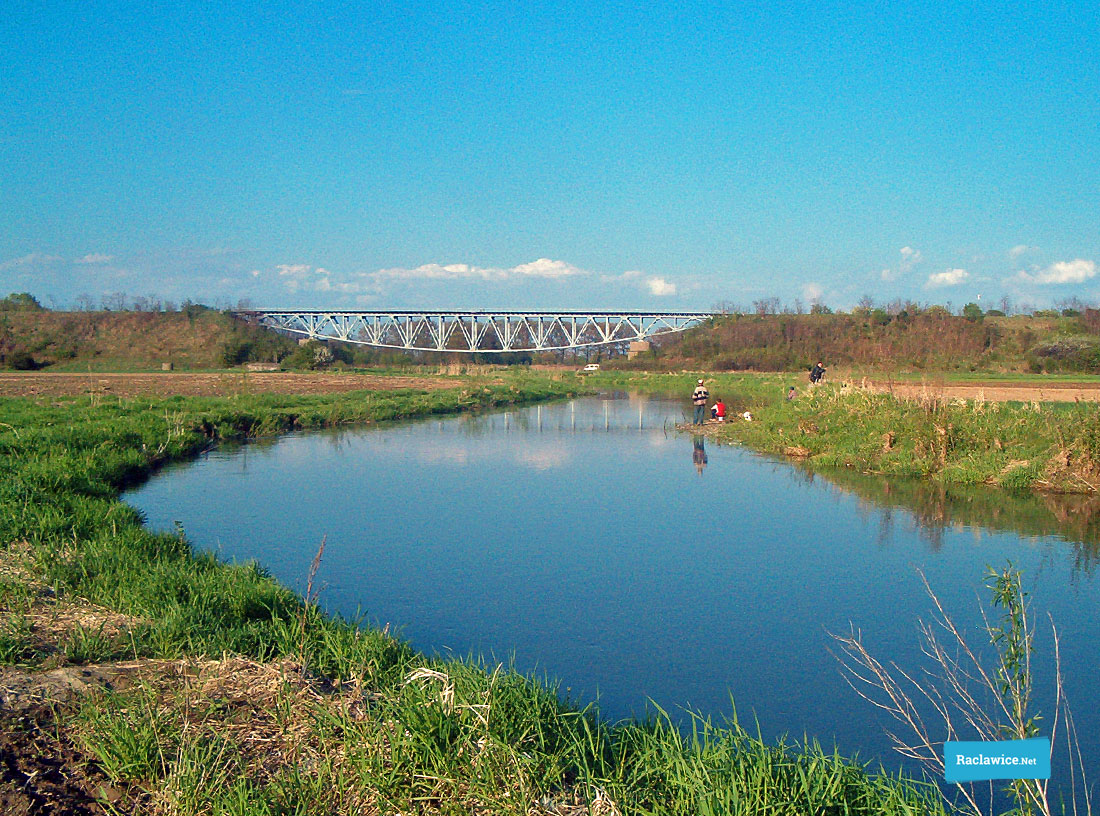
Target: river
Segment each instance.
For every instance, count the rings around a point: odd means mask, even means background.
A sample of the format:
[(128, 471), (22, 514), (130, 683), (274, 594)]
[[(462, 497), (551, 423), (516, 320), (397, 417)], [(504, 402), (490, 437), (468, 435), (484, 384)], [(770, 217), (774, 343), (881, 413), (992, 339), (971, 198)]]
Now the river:
[(167, 468), (125, 496), (156, 529), (172, 529), (178, 521), (195, 547), (214, 550), (228, 560), (256, 559), (281, 581), (301, 590), (322, 536), (327, 542), (318, 582), (324, 608), (395, 630), (422, 651), (481, 655), (559, 680), (563, 693), (583, 704), (597, 699), (601, 714), (612, 720), (645, 711), (649, 699), (674, 712), (684, 705), (719, 718), (733, 714), (766, 736), (811, 737), (898, 768), (884, 729), (894, 724), (851, 690), (839, 670), (831, 635), (858, 627), (873, 652), (910, 670), (922, 667), (917, 627), (931, 612), (920, 571), (977, 644), (982, 640), (978, 602), (989, 602), (982, 584), (987, 565), (1013, 564), (1023, 572), (1039, 634), (1035, 667), (1040, 711), (1052, 715), (1049, 616), (1058, 624), (1069, 693), (1086, 758), (1100, 766), (1100, 713), (1092, 695), (1100, 667), (1100, 608), (1095, 545), (1073, 506), (1060, 515), (1041, 500), (984, 488), (947, 494), (925, 483), (892, 482), (849, 474), (819, 474), (736, 447), (713, 445), (674, 430), (689, 408), (681, 401), (651, 396), (611, 394), (500, 412), (307, 434), (212, 451), (197, 461)]

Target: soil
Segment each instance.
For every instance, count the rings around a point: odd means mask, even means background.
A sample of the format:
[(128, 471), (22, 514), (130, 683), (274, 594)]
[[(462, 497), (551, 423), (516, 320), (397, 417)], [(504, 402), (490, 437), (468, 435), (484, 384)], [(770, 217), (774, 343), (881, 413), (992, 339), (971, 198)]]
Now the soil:
[(61, 741), (53, 727), (53, 709), (42, 705), (21, 715), (14, 715), (5, 710), (0, 715), (0, 812), (6, 816), (98, 816), (109, 813), (102, 803), (121, 803), (125, 795), (74, 746)]
[(868, 387), (908, 399), (934, 398), (951, 400), (958, 399), (992, 401), (1053, 402), (1100, 401), (1100, 383), (1064, 382), (998, 382), (994, 381), (937, 383), (885, 383), (880, 381), (868, 383)]
[[(107, 374), (101, 373), (0, 372), (0, 396), (66, 396), (88, 394), (111, 395), (126, 398), (140, 396), (218, 396), (267, 393), (292, 394), (319, 394), (361, 390), (388, 391), (403, 389), (434, 390), (450, 387), (450, 381), (433, 376), (384, 376), (347, 373), (250, 372), (232, 373), (198, 373), (184, 372)], [(1100, 383), (1078, 382), (1027, 382), (993, 381), (913, 383), (913, 382), (866, 381), (866, 387), (892, 393), (902, 398), (975, 399), (998, 402), (1002, 401), (1049, 402), (1100, 401)]]
[(451, 387), (451, 382), (436, 377), (384, 376), (353, 374), (278, 372), (204, 373), (177, 372), (110, 374), (96, 373), (4, 372), (0, 374), (0, 396), (65, 396), (89, 394), (109, 395), (128, 398), (139, 396), (218, 396), (267, 393), (290, 394), (320, 394), (363, 390), (390, 391), (403, 389), (434, 390)]

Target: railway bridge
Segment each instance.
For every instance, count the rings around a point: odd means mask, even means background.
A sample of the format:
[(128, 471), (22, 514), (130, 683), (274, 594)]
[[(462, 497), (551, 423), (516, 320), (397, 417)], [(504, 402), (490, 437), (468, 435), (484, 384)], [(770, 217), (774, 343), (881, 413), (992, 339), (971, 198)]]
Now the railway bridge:
[(712, 317), (711, 312), (509, 311), (419, 311), (411, 310), (377, 311), (273, 310), (242, 310), (234, 313), (238, 318), (283, 332), (313, 339), (334, 340), (371, 346), (412, 351), (437, 351), (479, 353), (560, 350), (647, 340), (656, 335), (682, 331)]

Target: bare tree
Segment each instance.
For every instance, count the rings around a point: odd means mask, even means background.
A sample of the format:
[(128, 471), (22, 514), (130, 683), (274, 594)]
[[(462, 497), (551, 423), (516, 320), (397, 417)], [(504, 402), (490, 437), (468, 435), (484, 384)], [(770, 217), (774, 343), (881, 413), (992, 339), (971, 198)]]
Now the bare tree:
[(999, 301), (999, 309), (1006, 315), (1012, 314), (1012, 302), (1007, 294), (1003, 294)]
[(754, 312), (758, 315), (778, 314), (782, 303), (778, 297), (772, 296), (754, 301), (753, 306)]
[(102, 308), (106, 311), (124, 311), (126, 307), (127, 297), (126, 292), (116, 292), (103, 295), (101, 302)]
[(800, 298), (795, 298), (793, 303), (795, 315), (796, 314), (800, 315), (805, 313), (805, 308), (803, 302)]
[(95, 302), (93, 296), (87, 293), (81, 293), (74, 298), (74, 306), (75, 310), (89, 312), (95, 310)]
[(868, 294), (864, 294), (858, 301), (857, 308), (861, 313), (870, 313), (874, 308), (874, 298)]
[(1075, 312), (1082, 313), (1090, 306), (1075, 295), (1055, 301), (1055, 307), (1064, 312)]

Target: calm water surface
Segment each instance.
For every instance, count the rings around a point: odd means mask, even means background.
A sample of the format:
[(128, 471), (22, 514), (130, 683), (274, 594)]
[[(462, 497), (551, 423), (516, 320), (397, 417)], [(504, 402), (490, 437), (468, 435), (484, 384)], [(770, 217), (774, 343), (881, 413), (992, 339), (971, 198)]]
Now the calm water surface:
[[(326, 535), (322, 603), (330, 610), (395, 628), (421, 650), (493, 656), (559, 679), (575, 700), (594, 700), (609, 719), (644, 711), (648, 698), (669, 709), (685, 705), (722, 717), (736, 708), (742, 721), (758, 720), (764, 735), (812, 736), (897, 766), (882, 728), (890, 723), (847, 687), (830, 652), (830, 633), (858, 626), (875, 652), (908, 667), (920, 666), (916, 624), (932, 607), (919, 582), (918, 568), (971, 631), (977, 631), (979, 591), (986, 567), (1012, 560), (1024, 573), (1041, 625), (1049, 611), (1060, 627), (1070, 695), (1088, 757), (1100, 757), (1100, 719), (1093, 689), (1100, 672), (1100, 612), (1094, 546), (1074, 539), (1089, 525), (1058, 523), (1039, 499), (1015, 508), (1009, 495), (985, 490), (947, 501), (926, 485), (893, 483), (840, 474), (833, 481), (741, 449), (701, 443), (671, 429), (687, 411), (683, 402), (647, 397), (611, 395), (484, 415), (437, 419), (386, 427), (287, 436), (274, 442), (214, 451), (196, 462), (166, 469), (126, 497), (156, 528), (171, 529), (178, 520), (194, 544), (235, 560), (257, 559), (283, 582), (301, 589), (321, 537)], [(1045, 660), (1039, 682), (1049, 692)]]

